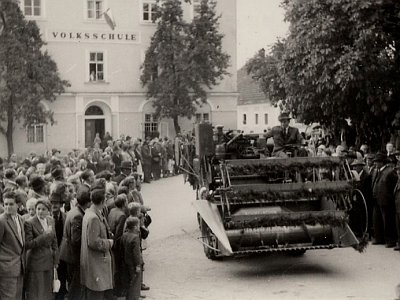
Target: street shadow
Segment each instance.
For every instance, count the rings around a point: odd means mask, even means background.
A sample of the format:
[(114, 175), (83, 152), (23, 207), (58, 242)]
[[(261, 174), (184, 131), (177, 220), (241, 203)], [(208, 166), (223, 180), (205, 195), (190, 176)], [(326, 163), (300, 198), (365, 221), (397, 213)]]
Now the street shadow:
[(301, 256), (294, 256), (288, 253), (275, 253), (271, 254), (260, 254), (243, 257), (223, 258), (224, 263), (229, 264), (233, 270), (232, 275), (238, 277), (281, 277), (283, 276), (288, 277), (292, 276), (297, 278), (303, 276), (320, 276), (334, 278), (343, 275), (338, 268), (331, 265), (324, 265), (322, 260), (317, 262), (310, 258), (305, 254)]

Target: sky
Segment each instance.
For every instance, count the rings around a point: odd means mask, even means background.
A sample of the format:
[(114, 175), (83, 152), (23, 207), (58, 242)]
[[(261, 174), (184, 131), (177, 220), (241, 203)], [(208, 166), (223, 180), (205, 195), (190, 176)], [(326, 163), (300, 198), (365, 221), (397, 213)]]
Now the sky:
[(276, 41), (278, 37), (283, 37), (286, 35), (288, 28), (288, 24), (283, 21), (284, 17), (284, 11), (279, 5), (282, 0), (237, 0), (237, 68), (239, 69), (245, 64), (248, 59), (252, 57), (262, 48), (266, 49)]

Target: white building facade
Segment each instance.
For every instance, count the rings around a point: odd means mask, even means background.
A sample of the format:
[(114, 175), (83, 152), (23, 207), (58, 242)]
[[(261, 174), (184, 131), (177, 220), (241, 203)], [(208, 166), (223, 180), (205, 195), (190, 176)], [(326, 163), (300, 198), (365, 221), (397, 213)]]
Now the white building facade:
[(238, 71), (238, 91), (239, 93), (237, 111), (237, 129), (242, 131), (247, 134), (253, 133), (257, 134), (261, 134), (275, 126), (280, 125), (278, 118), (280, 113), (280, 109), (272, 105), (270, 101), (261, 90), (257, 82), (249, 75), (248, 75), (245, 66)]
[[(44, 107), (53, 111), (56, 124), (39, 124), (24, 128), (17, 125), (14, 132), (14, 148), (16, 153), (26, 154), (32, 151), (42, 153), (53, 148), (60, 149), (64, 154), (74, 148), (82, 149), (92, 145), (96, 132), (103, 136), (107, 131), (116, 139), (122, 134), (142, 138), (157, 131), (162, 136), (175, 137), (173, 121), (168, 119), (156, 120), (153, 115), (154, 111), (151, 100), (146, 100), (145, 91), (140, 82), (141, 66), (152, 36), (157, 26), (151, 22), (156, 0), (70, 0), (66, 1), (44, 0), (21, 0), (21, 8), (27, 19), (36, 21), (47, 44), (46, 49), (57, 64), (61, 78), (69, 81), (71, 86), (52, 103), (43, 102)], [(223, 50), (231, 56), (229, 71), (230, 75), (223, 80), (208, 93), (207, 103), (197, 109), (196, 115), (191, 119), (181, 119), (180, 124), (183, 131), (192, 131), (194, 122), (205, 121), (221, 124), (226, 128), (236, 129), (237, 82), (236, 69), (236, 0), (218, 0), (216, 10), (221, 15), (219, 31), (225, 35), (223, 42)], [(182, 2), (185, 20), (191, 21), (199, 1), (192, 0), (192, 4)], [(103, 12), (111, 8), (116, 25), (114, 30), (105, 22)], [(0, 156), (5, 156), (7, 152), (6, 138), (0, 136)]]

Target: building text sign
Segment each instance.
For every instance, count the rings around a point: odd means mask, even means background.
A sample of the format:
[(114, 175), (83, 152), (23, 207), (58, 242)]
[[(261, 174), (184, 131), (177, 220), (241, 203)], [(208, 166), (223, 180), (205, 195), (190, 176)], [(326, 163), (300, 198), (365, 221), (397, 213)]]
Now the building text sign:
[(46, 40), (49, 41), (79, 42), (85, 42), (108, 43), (140, 43), (140, 34), (136, 32), (114, 32), (88, 31), (66, 30), (47, 30), (46, 35)]

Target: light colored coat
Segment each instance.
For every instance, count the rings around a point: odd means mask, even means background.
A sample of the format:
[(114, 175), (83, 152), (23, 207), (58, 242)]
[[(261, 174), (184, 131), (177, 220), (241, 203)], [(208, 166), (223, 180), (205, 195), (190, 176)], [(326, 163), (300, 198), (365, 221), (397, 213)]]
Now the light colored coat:
[(113, 288), (113, 267), (111, 249), (112, 245), (108, 235), (107, 228), (108, 226), (107, 221), (93, 204), (89, 209), (86, 210), (83, 218), (82, 229), (81, 258), (80, 266), (81, 284), (93, 291), (105, 291)]

